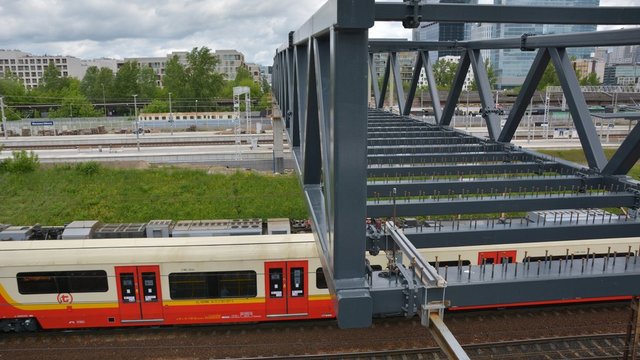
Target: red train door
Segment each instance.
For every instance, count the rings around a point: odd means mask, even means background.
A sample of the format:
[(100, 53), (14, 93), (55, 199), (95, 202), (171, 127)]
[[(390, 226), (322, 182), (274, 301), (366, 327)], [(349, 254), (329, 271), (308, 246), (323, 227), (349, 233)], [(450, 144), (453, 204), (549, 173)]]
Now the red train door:
[(308, 263), (305, 259), (304, 261), (270, 262), (265, 263), (265, 292), (266, 313), (268, 317), (289, 316), (300, 316), (307, 315), (308, 311), (308, 278), (307, 273), (308, 267)]
[(121, 319), (124, 322), (147, 321), (161, 321), (163, 317), (159, 266), (120, 266), (115, 268)]
[(516, 261), (516, 257), (517, 251), (513, 250), (511, 251), (497, 251), (483, 252), (479, 252), (478, 257), (478, 264), (482, 265), (484, 261), (487, 264), (500, 264), (504, 262), (512, 263)]

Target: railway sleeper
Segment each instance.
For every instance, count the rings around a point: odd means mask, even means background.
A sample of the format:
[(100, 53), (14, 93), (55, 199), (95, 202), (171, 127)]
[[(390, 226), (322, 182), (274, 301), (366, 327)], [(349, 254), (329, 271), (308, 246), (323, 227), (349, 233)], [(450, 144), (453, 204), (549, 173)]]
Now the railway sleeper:
[(36, 318), (18, 318), (16, 319), (6, 319), (0, 320), (0, 328), (4, 333), (13, 332), (17, 333), (22, 332), (33, 332), (38, 331), (40, 327)]

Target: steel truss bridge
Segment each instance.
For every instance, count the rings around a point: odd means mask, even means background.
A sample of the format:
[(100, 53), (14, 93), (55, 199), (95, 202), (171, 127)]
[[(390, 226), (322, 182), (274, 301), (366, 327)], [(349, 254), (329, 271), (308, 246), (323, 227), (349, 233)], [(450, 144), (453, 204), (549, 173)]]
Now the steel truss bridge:
[[(419, 248), (638, 236), (640, 221), (636, 215), (640, 202), (640, 184), (626, 175), (640, 156), (640, 125), (636, 125), (610, 160), (606, 158), (571, 63), (567, 47), (640, 45), (640, 29), (632, 29), (558, 35), (523, 34), (520, 38), (455, 42), (368, 41), (368, 30), (377, 21), (399, 21), (406, 27), (417, 27), (420, 21), (567, 24), (640, 24), (640, 7), (548, 7), (444, 4), (421, 5), (416, 1), (387, 3), (370, 0), (329, 0), (278, 49), (274, 60), (274, 94), (283, 116), (312, 220), (322, 263), (336, 305), (339, 326), (346, 328), (370, 326), (372, 316), (389, 314), (420, 315), (425, 321), (444, 307), (640, 294), (640, 266), (634, 261), (609, 262), (605, 259), (568, 259), (516, 264), (455, 266), (443, 271), (428, 264), (418, 252)], [(588, 164), (582, 166), (533, 152), (510, 143), (548, 63), (555, 67)], [(535, 52), (535, 58), (512, 109), (502, 128), (480, 52), (486, 49), (517, 49)], [(470, 65), (473, 69), (489, 137), (480, 139), (449, 127)], [(460, 49), (462, 56), (446, 102), (441, 108), (428, 51)], [(431, 124), (408, 117), (422, 67), (427, 75), (436, 123)], [(394, 270), (384, 279), (366, 265), (365, 251), (394, 250), (391, 261)], [(412, 82), (406, 95), (399, 76), (398, 52), (417, 52)], [(390, 220), (397, 216), (434, 218), (431, 227), (402, 231)], [(391, 77), (394, 81), (400, 115), (381, 111)], [(372, 66), (373, 53), (389, 53), (381, 89)], [(364, 230), (366, 217), (388, 218), (384, 234)], [(537, 220), (522, 218), (506, 222), (491, 213), (539, 213)], [(566, 209), (598, 209), (603, 208), (627, 208), (626, 217), (612, 216), (601, 210), (562, 211)], [(369, 84), (373, 86), (377, 109), (367, 109)]]

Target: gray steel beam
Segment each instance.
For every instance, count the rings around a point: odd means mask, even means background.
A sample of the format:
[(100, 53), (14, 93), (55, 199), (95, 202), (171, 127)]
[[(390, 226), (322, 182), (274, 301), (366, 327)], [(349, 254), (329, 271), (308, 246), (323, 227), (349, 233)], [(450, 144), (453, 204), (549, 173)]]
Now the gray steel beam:
[(284, 97), (285, 101), (283, 109), (283, 114), (286, 120), (285, 122), (289, 138), (293, 138), (292, 127), (292, 121), (294, 98), (295, 87), (294, 86), (294, 73), (293, 50), (290, 46), (285, 52), (285, 78), (286, 86), (284, 87), (285, 91), (285, 95)]
[(517, 244), (533, 242), (547, 242), (612, 238), (636, 237), (640, 230), (640, 223), (633, 221), (608, 223), (608, 216), (604, 219), (594, 219), (594, 224), (588, 223), (573, 224), (567, 225), (569, 219), (565, 217), (563, 225), (554, 225), (551, 218), (545, 225), (543, 222), (526, 225), (518, 224), (518, 219), (513, 219), (514, 225), (507, 222), (501, 225), (497, 220), (489, 222), (490, 226), (478, 226), (475, 221), (465, 220), (453, 222), (448, 222), (440, 228), (433, 227), (411, 228), (404, 229), (404, 233), (417, 248), (428, 248), (512, 244)]
[(448, 359), (455, 360), (464, 360), (471, 359), (458, 342), (455, 337), (447, 327), (442, 319), (437, 312), (429, 313), (429, 330), (443, 352), (444, 352)]
[(504, 162), (525, 161), (530, 162), (536, 158), (528, 154), (522, 153), (487, 152), (480, 153), (450, 153), (428, 154), (408, 154), (392, 155), (384, 154), (367, 156), (368, 163), (372, 165), (388, 165), (393, 164), (402, 165), (409, 164), (413, 165), (436, 164), (444, 164), (465, 163), (472, 162), (476, 163), (481, 162)]
[(290, 138), (292, 147), (299, 147), (301, 136), (304, 131), (304, 124), (302, 117), (306, 112), (307, 101), (306, 96), (307, 96), (306, 92), (308, 87), (307, 80), (307, 51), (301, 45), (293, 47), (293, 55), (292, 53), (294, 67), (293, 72), (293, 78), (294, 86), (292, 90), (293, 94), (291, 131), (292, 137)]
[(547, 48), (570, 47), (605, 46), (615, 46), (640, 44), (640, 28), (603, 31), (554, 35), (539, 35), (522, 37), (498, 39), (469, 41), (460, 42), (456, 45), (460, 47), (470, 49), (519, 49), (523, 48), (530, 49)]
[(368, 62), (370, 72), (370, 76), (372, 84), (374, 96), (376, 106), (377, 108), (380, 101), (380, 88), (378, 82), (378, 78), (374, 64), (374, 62), (373, 57), (374, 57), (373, 53), (370, 53), (369, 56), (369, 64)]
[(550, 54), (564, 93), (586, 157), (589, 167), (593, 169), (602, 170), (607, 162), (594, 125), (575, 73), (568, 55), (565, 48), (548, 48)]
[(528, 162), (524, 163), (507, 163), (473, 164), (438, 165), (426, 166), (370, 166), (368, 169), (368, 178), (392, 178), (422, 176), (435, 176), (490, 175), (503, 176), (515, 174), (541, 174), (545, 172), (561, 172), (564, 168), (557, 163), (549, 162)]
[(372, 146), (368, 147), (368, 155), (383, 154), (419, 154), (442, 153), (470, 153), (483, 151), (484, 152), (493, 152), (502, 150), (502, 146), (499, 144), (461, 144), (457, 145), (449, 144), (443, 145), (414, 145), (410, 147), (386, 146)]
[(453, 146), (467, 144), (477, 144), (481, 142), (480, 139), (473, 137), (430, 137), (418, 137), (396, 138), (368, 138), (368, 146), (413, 146), (436, 145), (449, 145)]
[(445, 126), (449, 126), (455, 111), (457, 104), (471, 61), (468, 53), (463, 51), (456, 74), (447, 99), (439, 124)]
[(413, 102), (417, 88), (420, 74), (422, 66), (422, 60), (420, 54), (416, 57), (408, 94), (407, 95), (402, 114), (406, 116), (410, 115), (412, 108)]
[(403, 139), (420, 138), (466, 138), (459, 135), (459, 134), (452, 131), (425, 131), (421, 128), (420, 132), (392, 131), (368, 131), (370, 141), (371, 140), (390, 139), (405, 138)]
[(343, 30), (356, 29), (367, 29), (373, 27), (375, 13), (374, 0), (327, 0), (327, 2), (308, 19), (298, 30), (294, 32), (291, 39), (294, 44), (305, 43), (311, 37), (316, 37), (328, 34), (332, 27)]
[(389, 56), (386, 63), (385, 70), (385, 71), (383, 75), (382, 86), (380, 90), (380, 96), (378, 100), (377, 98), (377, 108), (380, 109), (384, 107), (384, 103), (390, 78), (391, 68), (391, 60)]
[[(420, 6), (418, 14), (423, 22), (509, 23), (544, 24), (617, 24), (621, 25), (632, 24), (640, 24), (640, 7), (619, 7), (537, 6), (489, 5), (449, 4), (424, 4)], [(375, 6), (375, 21), (402, 21), (413, 16), (413, 9), (405, 3), (377, 2)]]
[(488, 75), (479, 50), (469, 50), (467, 52), (473, 68), (475, 79), (478, 86), (478, 91), (482, 106), (482, 116), (486, 123), (490, 139), (495, 140), (497, 139), (500, 133), (500, 121), (498, 117), (498, 112), (491, 91), (491, 85), (489, 81)]
[(627, 136), (626, 138), (604, 168), (602, 173), (608, 175), (626, 175), (640, 158), (640, 121)]
[(406, 193), (410, 196), (429, 196), (435, 194), (449, 195), (454, 196), (468, 194), (509, 194), (513, 197), (519, 197), (519, 193), (540, 191), (545, 193), (554, 192), (576, 192), (581, 189), (602, 187), (606, 188), (607, 183), (604, 178), (598, 177), (585, 178), (578, 176), (550, 177), (546, 176), (522, 177), (514, 177), (506, 179), (487, 179), (481, 178), (457, 180), (423, 180), (383, 181), (368, 181), (367, 186), (367, 192), (369, 199), (376, 196), (389, 197), (395, 188), (399, 197)]
[(434, 111), (434, 115), (436, 123), (440, 123), (442, 118), (442, 110), (439, 95), (431, 61), (427, 51), (420, 51), (419, 56), (422, 60), (429, 88), (430, 95), (432, 103), (432, 107)]
[(440, 200), (412, 198), (406, 199), (399, 195), (395, 205), (393, 200), (372, 200), (367, 202), (367, 217), (391, 217), (394, 213), (398, 216), (422, 216), (437, 215), (515, 212), (537, 210), (566, 209), (624, 207), (630, 207), (635, 206), (636, 200), (634, 195), (627, 193), (607, 193), (573, 195), (553, 194), (546, 194), (515, 197), (499, 195), (489, 196), (477, 196), (465, 198), (446, 198), (446, 194), (440, 194), (445, 197)]
[[(319, 185), (321, 182), (321, 168), (317, 165), (322, 163), (320, 139), (320, 122), (325, 123), (325, 107), (326, 95), (324, 94), (322, 85), (324, 81), (319, 59), (318, 60), (317, 40), (313, 39), (309, 39), (309, 43), (306, 48), (307, 53), (306, 60), (307, 77), (306, 84), (306, 94), (307, 104), (302, 123), (304, 123), (301, 140), (303, 166), (301, 170), (303, 185), (310, 184)], [(328, 77), (325, 73), (324, 77)]]
[[(396, 98), (398, 105), (399, 113), (404, 115), (405, 100), (405, 96), (404, 91), (402, 80), (400, 73), (400, 68), (397, 59), (397, 53), (391, 52), (389, 55), (388, 61), (391, 65), (391, 69), (393, 76), (395, 90), (396, 94)], [(390, 103), (390, 107), (394, 105)]]
[(459, 48), (461, 42), (443, 41), (417, 41), (395, 40), (390, 40), (370, 39), (368, 47), (370, 52), (374, 53), (396, 51), (396, 52), (419, 51), (455, 50)]
[(532, 65), (523, 84), (516, 100), (511, 110), (504, 126), (498, 138), (498, 142), (510, 142), (516, 131), (535, 92), (536, 88), (542, 77), (544, 72), (548, 65), (550, 58), (548, 51), (545, 49), (540, 49), (537, 53)]
[[(329, 168), (325, 170), (325, 184), (332, 183), (331, 190), (327, 192), (328, 202), (330, 251), (325, 257), (336, 291), (338, 323), (341, 328), (363, 327), (370, 326), (372, 319), (372, 302), (365, 280), (365, 237), (361, 227), (352, 225), (360, 223), (366, 216), (366, 177), (367, 165), (362, 159), (366, 158), (367, 140), (367, 61), (367, 23), (358, 23), (362, 29), (354, 30), (333, 27), (330, 32), (331, 39), (330, 66), (331, 71), (330, 94), (330, 110), (328, 139), (329, 147), (322, 152), (329, 158)], [(360, 1), (342, 1), (342, 3), (351, 3), (354, 9), (360, 9)]]
[[(492, 278), (492, 266), (472, 266), (470, 279), (466, 272), (460, 276), (456, 267), (448, 269), (448, 285), (446, 289), (446, 298), (450, 303), (451, 308), (462, 307), (476, 307), (504, 305), (520, 303), (578, 300), (635, 295), (640, 292), (640, 269), (632, 256), (626, 266), (624, 257), (615, 262), (611, 259), (601, 258), (589, 261), (582, 267), (582, 260), (560, 260), (526, 264), (519, 262), (517, 272), (515, 264), (495, 265), (494, 271), (496, 276)], [(440, 288), (429, 292), (430, 296), (440, 297)], [(446, 269), (440, 269), (442, 275)]]

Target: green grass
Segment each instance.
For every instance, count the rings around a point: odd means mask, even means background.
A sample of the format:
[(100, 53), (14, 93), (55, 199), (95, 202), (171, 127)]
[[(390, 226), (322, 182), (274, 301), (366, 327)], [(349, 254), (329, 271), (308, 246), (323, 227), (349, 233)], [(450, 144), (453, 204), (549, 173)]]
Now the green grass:
[(80, 166), (58, 166), (47, 169), (40, 169), (30, 173), (0, 173), (0, 223), (61, 225), (74, 220), (97, 220), (107, 223), (130, 222), (145, 222), (155, 219), (194, 220), (200, 219), (267, 218), (277, 217), (300, 218), (307, 217), (300, 186), (295, 175), (264, 175), (251, 172), (237, 172), (231, 175), (219, 174), (209, 174), (204, 170), (177, 168), (129, 169), (118, 169), (98, 167), (96, 172)]
[[(586, 164), (586, 159), (582, 149), (566, 149), (564, 150), (539, 150), (539, 152), (559, 158), (578, 163), (582, 164)], [(636, 164), (630, 171), (628, 175), (636, 179), (640, 179), (640, 164), (636, 163)], [(604, 149), (605, 155), (607, 159), (611, 158), (617, 149)]]

